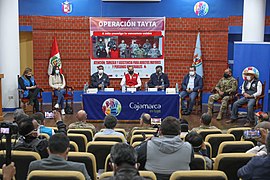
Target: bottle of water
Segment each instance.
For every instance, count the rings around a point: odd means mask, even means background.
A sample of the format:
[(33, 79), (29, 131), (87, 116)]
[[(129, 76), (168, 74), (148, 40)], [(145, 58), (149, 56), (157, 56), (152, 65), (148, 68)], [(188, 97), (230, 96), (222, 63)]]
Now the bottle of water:
[(161, 81), (162, 91), (164, 91), (165, 87), (164, 80), (162, 78)]
[(122, 87), (122, 93), (125, 93), (126, 89), (125, 85), (122, 85), (121, 89)]
[(148, 90), (148, 84), (149, 83), (145, 82), (145, 89), (146, 93)]
[(177, 95), (179, 92), (179, 87), (177, 82), (175, 87), (176, 91)]
[(83, 92), (86, 93), (86, 82), (84, 85)]
[(104, 91), (104, 82), (102, 80), (101, 86), (101, 90)]

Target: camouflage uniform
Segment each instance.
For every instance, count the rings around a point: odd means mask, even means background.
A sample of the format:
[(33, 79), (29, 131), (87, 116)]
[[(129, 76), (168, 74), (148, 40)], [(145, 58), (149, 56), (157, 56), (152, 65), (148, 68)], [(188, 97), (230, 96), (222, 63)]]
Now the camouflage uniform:
[(135, 50), (134, 53), (134, 58), (143, 58), (145, 54), (145, 50), (143, 48), (139, 48)]
[(121, 45), (120, 43), (118, 47), (120, 51), (120, 57), (122, 58), (126, 58), (127, 48), (127, 44), (125, 43), (121, 43)]
[(135, 43), (134, 43), (130, 45), (131, 53), (131, 58), (136, 58), (136, 56), (135, 52), (139, 49), (139, 45)]
[(152, 47), (151, 43), (147, 42), (143, 44), (143, 49), (144, 49), (146, 54), (148, 54), (149, 51)]
[(161, 54), (159, 50), (160, 49), (155, 48), (151, 48), (148, 53), (148, 56), (151, 58), (159, 58), (157, 57), (161, 56)]
[(80, 121), (76, 122), (75, 122), (69, 125), (69, 129), (91, 129), (94, 134), (95, 134), (96, 130), (94, 125), (93, 124)]
[(208, 101), (208, 114), (212, 115), (212, 112), (214, 101), (216, 101), (221, 98), (222, 98), (221, 103), (222, 101), (219, 114), (217, 119), (221, 119), (222, 115), (222, 114), (227, 107), (228, 103), (228, 101), (230, 98), (231, 93), (235, 92), (237, 89), (237, 81), (234, 77), (224, 78), (225, 77), (221, 78), (215, 88), (216, 89), (220, 89), (220, 91), (224, 92), (224, 95), (222, 96), (219, 94), (218, 93), (210, 95)]

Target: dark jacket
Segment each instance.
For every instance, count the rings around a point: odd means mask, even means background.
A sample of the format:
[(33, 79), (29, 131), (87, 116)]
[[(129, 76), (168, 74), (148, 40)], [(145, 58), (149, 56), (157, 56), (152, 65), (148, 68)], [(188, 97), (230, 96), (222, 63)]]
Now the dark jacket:
[(167, 88), (170, 86), (169, 80), (167, 74), (163, 73), (159, 76), (155, 73), (154, 73), (150, 76), (150, 80), (148, 82), (148, 87), (153, 88), (156, 86), (161, 86), (162, 84), (162, 78), (164, 82), (164, 87)]
[(99, 80), (99, 76), (97, 71), (96, 73), (92, 74), (91, 79), (91, 87), (96, 88), (98, 88), (98, 85), (102, 83), (103, 81), (104, 83), (104, 88), (108, 87), (110, 85), (110, 81), (108, 75), (104, 73), (103, 74), (101, 78)]
[(126, 164), (122, 165), (115, 173), (114, 176), (102, 179), (105, 180), (128, 180), (126, 179), (131, 180), (143, 180), (146, 178), (141, 177), (139, 174), (138, 170), (134, 167), (128, 164)]
[[(193, 90), (194, 92), (199, 90), (200, 88), (200, 91), (203, 87), (203, 81), (201, 76), (197, 74), (195, 76), (194, 84), (194, 88)], [(182, 84), (182, 90), (185, 91), (187, 90), (187, 86), (189, 81), (189, 77), (190, 77), (188, 73), (184, 78)]]
[(238, 170), (238, 177), (243, 179), (244, 180), (269, 180), (270, 178), (270, 156), (268, 155), (266, 156), (256, 156), (251, 159), (247, 164)]

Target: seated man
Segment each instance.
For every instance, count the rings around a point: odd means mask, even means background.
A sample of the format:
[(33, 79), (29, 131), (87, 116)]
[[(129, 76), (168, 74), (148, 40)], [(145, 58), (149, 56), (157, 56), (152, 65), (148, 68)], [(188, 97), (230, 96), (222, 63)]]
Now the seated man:
[[(194, 103), (195, 105), (195, 100), (198, 94), (198, 91), (203, 89), (203, 81), (200, 75), (196, 74), (196, 68), (195, 66), (191, 66), (189, 69), (189, 74), (186, 75), (183, 80), (182, 85), (182, 90), (179, 95), (182, 100), (181, 103), (182, 101), (181, 107), (184, 112), (182, 113), (185, 115), (190, 115), (193, 109)], [(186, 107), (184, 103), (184, 98), (189, 95), (190, 101), (188, 109)]]
[(144, 142), (140, 145), (135, 148), (138, 153), (138, 163), (147, 170), (152, 171), (156, 174), (157, 178), (161, 180), (169, 179), (170, 175), (175, 171), (180, 170), (190, 170), (189, 164), (194, 157), (193, 150), (192, 146), (187, 142), (182, 141), (179, 135), (180, 133), (180, 124), (178, 120), (174, 117), (168, 116), (162, 122), (160, 128), (160, 137), (153, 137), (149, 140)]
[(253, 179), (263, 180), (267, 180), (269, 179), (270, 169), (270, 135), (269, 132), (266, 139), (266, 143), (267, 155), (265, 156), (256, 156), (251, 159), (247, 164), (238, 170), (238, 177), (244, 180)]
[(95, 126), (93, 124), (89, 123), (86, 122), (87, 119), (87, 115), (85, 111), (84, 110), (80, 110), (76, 115), (76, 119), (79, 121), (70, 124), (69, 127), (69, 129), (91, 129), (94, 134), (96, 131)]
[(237, 80), (233, 77), (232, 76), (232, 70), (228, 68), (224, 72), (224, 77), (220, 79), (218, 83), (215, 87), (215, 89), (216, 93), (209, 96), (208, 103), (208, 112), (206, 112), (212, 116), (213, 106), (214, 102), (220, 99), (222, 99), (221, 101), (221, 105), (220, 110), (217, 117), (217, 120), (221, 120), (222, 118), (222, 116), (228, 105), (228, 102), (230, 98), (230, 94), (231, 95), (237, 91)]
[(116, 143), (111, 149), (110, 155), (111, 155), (111, 165), (114, 172), (114, 176), (103, 179), (106, 180), (126, 179), (143, 180), (144, 178), (139, 175), (138, 169), (139, 165), (137, 162), (137, 158), (138, 156), (136, 152), (133, 148), (133, 147), (127, 144), (123, 143)]
[(44, 117), (43, 113), (39, 112), (37, 112), (31, 116), (33, 119), (34, 128), (38, 131), (37, 132), (38, 136), (40, 133), (44, 133), (49, 135), (50, 137), (54, 134), (54, 130), (51, 128), (44, 126)]
[(104, 74), (104, 67), (101, 65), (100, 65), (97, 67), (98, 71), (93, 74), (92, 73), (91, 80), (91, 87), (101, 89), (106, 88), (110, 85), (110, 81), (108, 76), (105, 72)]
[(139, 76), (139, 74), (135, 73), (134, 72), (134, 67), (132, 66), (128, 66), (128, 73), (124, 75), (122, 79), (120, 84), (122, 88), (124, 85), (124, 87), (129, 88), (129, 87), (134, 88), (134, 87), (137, 88), (141, 87), (141, 80)]
[(254, 70), (251, 67), (250, 69), (248, 68), (249, 69), (245, 72), (244, 73), (245, 77), (246, 77), (242, 85), (242, 93), (240, 93), (244, 96), (238, 100), (233, 104), (232, 111), (231, 120), (228, 120), (227, 123), (232, 123), (236, 121), (238, 117), (238, 108), (243, 105), (246, 104), (248, 104), (247, 109), (247, 121), (244, 126), (249, 126), (254, 125), (255, 121), (254, 116), (254, 107), (256, 100), (257, 97), (261, 95), (262, 91), (262, 84), (258, 79), (258, 77)]
[(196, 131), (206, 129), (217, 129), (217, 127), (209, 125), (211, 124), (212, 116), (206, 113), (205, 113), (201, 115), (200, 121), (201, 125), (198, 127), (192, 129), (192, 131)]
[(87, 180), (91, 179), (87, 171), (84, 163), (80, 163), (69, 161), (67, 161), (67, 160), (69, 149), (70, 144), (69, 139), (65, 134), (59, 133), (54, 134), (49, 140), (49, 148), (48, 146), (49, 157), (41, 160), (32, 161), (29, 166), (29, 174), (31, 171), (38, 170), (57, 170), (74, 171), (78, 171), (84, 174), (86, 180)]
[(153, 88), (157, 88), (159, 90), (163, 90), (169, 87), (170, 85), (169, 80), (167, 74), (163, 73), (162, 70), (162, 66), (158, 65), (157, 67), (156, 65), (156, 73), (154, 73), (150, 76), (150, 80), (148, 82), (148, 87)]
[(16, 109), (14, 112), (13, 116), (14, 118), (14, 122), (18, 124), (18, 122), (22, 119), (29, 117), (27, 114), (26, 115), (23, 109)]
[(101, 132), (96, 133), (95, 136), (102, 135), (112, 135), (125, 136), (122, 133), (118, 132), (117, 133), (114, 129), (117, 124), (117, 119), (116, 117), (111, 115), (107, 115), (106, 117), (105, 115), (104, 122), (105, 130)]

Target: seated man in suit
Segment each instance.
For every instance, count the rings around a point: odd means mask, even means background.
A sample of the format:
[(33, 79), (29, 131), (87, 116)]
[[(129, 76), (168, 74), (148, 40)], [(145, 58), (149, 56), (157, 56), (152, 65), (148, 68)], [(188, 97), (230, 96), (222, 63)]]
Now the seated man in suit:
[(139, 74), (135, 73), (134, 72), (134, 67), (130, 65), (128, 67), (128, 73), (125, 73), (125, 74), (122, 79), (120, 84), (122, 88), (124, 85), (127, 88), (135, 88), (133, 87), (137, 88), (141, 87), (141, 80), (139, 76)]
[(242, 93), (243, 97), (235, 102), (234, 103), (232, 109), (232, 111), (231, 120), (225, 121), (228, 123), (232, 123), (236, 121), (238, 117), (238, 107), (239, 107), (245, 104), (248, 104), (247, 109), (247, 121), (244, 126), (249, 126), (254, 125), (255, 121), (254, 116), (254, 108), (253, 110), (256, 100), (256, 98), (261, 95), (262, 91), (262, 83), (258, 80), (258, 76), (255, 72), (254, 68), (253, 67), (249, 67), (248, 69), (247, 67), (247, 71), (244, 71), (245, 79), (243, 82), (242, 87)]
[(148, 87), (153, 88), (157, 88), (159, 90), (163, 90), (169, 87), (170, 85), (169, 80), (167, 74), (163, 73), (162, 70), (162, 66), (158, 65), (157, 67), (156, 65), (156, 73), (154, 73), (150, 76), (150, 80), (148, 82)]
[(101, 89), (103, 89), (109, 86), (110, 85), (110, 81), (108, 76), (105, 72), (104, 74), (104, 67), (101, 65), (100, 65), (97, 67), (98, 71), (93, 74), (92, 73), (91, 80), (91, 87)]
[(90, 180), (91, 179), (86, 169), (85, 164), (81, 163), (74, 162), (68, 161), (66, 160), (68, 155), (70, 142), (68, 138), (65, 134), (61, 133), (55, 133), (49, 140), (49, 146), (48, 150), (49, 154), (49, 157), (41, 160), (37, 160), (30, 163), (29, 168), (29, 174), (31, 171), (38, 170), (59, 170), (74, 171), (78, 171), (84, 174), (86, 180)]
[[(184, 116), (185, 115), (190, 115), (193, 109), (194, 103), (195, 105), (195, 100), (198, 94), (198, 90), (202, 90), (203, 86), (203, 83), (202, 78), (200, 75), (196, 74), (196, 68), (195, 66), (191, 66), (189, 69), (189, 74), (186, 75), (183, 80), (182, 85), (182, 90), (179, 95), (182, 100), (182, 104), (181, 104)], [(186, 107), (184, 103), (184, 98), (189, 95), (190, 101), (188, 109)]]

